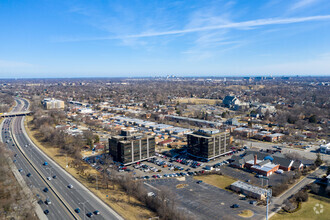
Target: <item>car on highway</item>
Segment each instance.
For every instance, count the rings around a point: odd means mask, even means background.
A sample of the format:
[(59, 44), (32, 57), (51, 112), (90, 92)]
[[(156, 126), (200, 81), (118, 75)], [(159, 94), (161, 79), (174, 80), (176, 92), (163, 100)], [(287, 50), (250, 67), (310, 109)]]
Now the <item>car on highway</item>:
[(70, 184), (69, 183), (68, 188), (72, 189), (74, 187), (72, 186), (74, 185)]
[(90, 219), (93, 215), (93, 213), (89, 212), (86, 214)]
[(97, 210), (96, 209), (93, 213), (96, 215), (99, 215), (101, 213)]
[(76, 208), (75, 211), (76, 213), (80, 213), (80, 209), (78, 208)]
[(44, 213), (47, 215), (49, 214), (49, 210), (47, 209), (43, 211), (45, 212)]
[(49, 163), (45, 161), (43, 164), (45, 166), (49, 165), (47, 164)]
[(53, 179), (56, 179), (58, 177), (55, 175), (54, 174)]
[(49, 190), (46, 186), (43, 190), (44, 192), (48, 192)]
[(51, 203), (50, 199), (47, 198), (45, 202), (45, 204), (50, 205)]
[(29, 173), (25, 176), (30, 177), (31, 175), (31, 173)]
[(199, 184), (203, 182), (202, 180), (199, 180), (195, 183)]
[(20, 172), (23, 172), (23, 170), (21, 169), (17, 170)]
[(41, 204), (39, 205), (43, 204), (43, 200), (41, 199), (38, 201), (38, 204)]
[(49, 180), (53, 179), (51, 177), (47, 177), (47, 180), (51, 181)]

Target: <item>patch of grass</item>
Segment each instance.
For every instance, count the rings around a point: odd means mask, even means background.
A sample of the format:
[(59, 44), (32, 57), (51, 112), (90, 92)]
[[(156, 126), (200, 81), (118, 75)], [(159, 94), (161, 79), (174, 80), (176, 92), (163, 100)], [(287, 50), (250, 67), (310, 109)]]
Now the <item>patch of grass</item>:
[[(289, 213), (282, 211), (279, 212), (272, 217), (271, 220), (287, 220), (285, 219), (313, 220), (311, 219), (324, 220), (329, 219), (330, 213), (330, 198), (327, 198), (309, 193), (309, 197), (307, 202), (303, 202), (301, 205), (301, 209), (293, 213)], [(323, 212), (318, 214), (314, 211), (314, 207), (316, 207), (318, 211), (320, 206), (316, 206), (316, 204), (319, 204), (323, 206)]]
[[(25, 127), (28, 134), (31, 139), (38, 147), (40, 149), (51, 158), (59, 165), (69, 173), (77, 180), (81, 183), (102, 200), (117, 212), (125, 219), (147, 219), (156, 216), (156, 214), (148, 209), (146, 206), (134, 198), (128, 196), (119, 186), (110, 184), (107, 190), (100, 180), (97, 187), (96, 182), (92, 182), (88, 181), (88, 176), (94, 176), (99, 174), (96, 170), (89, 166), (88, 167), (83, 174), (79, 173), (76, 168), (69, 166), (66, 169), (66, 163), (70, 164), (74, 159), (68, 156), (66, 159), (66, 155), (60, 152), (60, 149), (54, 147), (47, 143), (41, 141), (41, 137), (37, 130), (33, 129), (28, 122), (32, 120), (32, 116), (27, 116), (25, 122)], [(101, 180), (101, 176), (97, 179)]]
[(180, 184), (176, 185), (176, 188), (179, 189), (183, 188), (189, 185), (187, 184)]
[(255, 214), (250, 210), (242, 210), (238, 215), (238, 216), (246, 218), (249, 218), (253, 216)]
[(237, 180), (230, 177), (222, 175), (204, 175), (202, 176), (194, 176), (194, 179), (199, 180), (201, 180), (206, 183), (217, 187), (222, 189), (226, 189), (229, 186), (234, 182)]

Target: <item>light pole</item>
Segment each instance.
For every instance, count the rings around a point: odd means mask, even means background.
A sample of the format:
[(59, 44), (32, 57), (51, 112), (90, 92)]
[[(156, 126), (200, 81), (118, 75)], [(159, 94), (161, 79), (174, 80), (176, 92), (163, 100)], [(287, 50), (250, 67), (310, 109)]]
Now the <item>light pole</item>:
[(50, 178), (52, 178), (52, 174), (51, 176), (52, 172), (52, 171), (51, 167), (47, 167), (46, 169), (49, 169), (50, 173), (49, 171), (50, 175)]
[(96, 180), (96, 190), (98, 190), (98, 183), (97, 174), (95, 174)]
[(269, 202), (269, 198), (272, 197), (272, 190), (270, 189), (268, 189), (267, 194), (267, 199), (266, 214), (266, 220), (268, 220), (268, 216)]
[(82, 204), (83, 205), (84, 213), (83, 211), (84, 220), (85, 220), (85, 214), (86, 216), (85, 207), (85, 203), (89, 202), (88, 201), (87, 199), (85, 202), (81, 202), (77, 204)]

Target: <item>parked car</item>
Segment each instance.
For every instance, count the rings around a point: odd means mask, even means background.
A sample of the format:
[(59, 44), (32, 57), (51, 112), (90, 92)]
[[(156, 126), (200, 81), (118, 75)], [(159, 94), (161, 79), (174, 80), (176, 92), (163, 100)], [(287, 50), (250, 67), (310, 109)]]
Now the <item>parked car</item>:
[(50, 205), (51, 203), (50, 199), (47, 198), (45, 202), (45, 204)]

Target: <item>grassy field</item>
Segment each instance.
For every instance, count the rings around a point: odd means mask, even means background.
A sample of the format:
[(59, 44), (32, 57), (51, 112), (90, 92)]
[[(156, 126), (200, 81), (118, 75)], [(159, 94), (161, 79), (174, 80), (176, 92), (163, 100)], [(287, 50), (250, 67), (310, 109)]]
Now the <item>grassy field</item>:
[(96, 170), (89, 166), (88, 167), (83, 175), (79, 173), (76, 169), (70, 166), (66, 168), (66, 164), (74, 160), (68, 156), (66, 159), (66, 155), (61, 153), (59, 149), (42, 142), (40, 136), (37, 131), (28, 126), (28, 122), (32, 120), (32, 116), (27, 116), (25, 122), (25, 126), (28, 134), (33, 142), (45, 153), (55, 161), (81, 183), (101, 199), (117, 212), (125, 219), (146, 219), (157, 216), (140, 202), (135, 199), (131, 197), (129, 198), (125, 192), (117, 186), (115, 184), (114, 186), (110, 185), (108, 190), (99, 183), (97, 187), (96, 183), (92, 183), (87, 180), (88, 175), (98, 175)]
[(208, 175), (198, 176), (194, 176), (194, 179), (199, 180), (201, 180), (206, 183), (217, 187), (222, 189), (226, 189), (226, 187), (230, 186), (232, 183), (236, 181), (236, 180), (230, 177), (222, 175), (218, 175), (214, 174), (216, 175)]
[(222, 100), (218, 99), (209, 99), (193, 98), (182, 98), (174, 100), (180, 103), (198, 104), (205, 104), (214, 105), (220, 103), (222, 103)]
[[(312, 194), (309, 194), (309, 197), (307, 202), (303, 202), (302, 205), (301, 209), (296, 212), (292, 213), (287, 213), (283, 211), (281, 211), (273, 216), (270, 220), (285, 220), (289, 219), (304, 220), (314, 220), (312, 219), (319, 220), (323, 220), (330, 219), (330, 198), (327, 198), (320, 196)], [(319, 207), (321, 206), (316, 206), (316, 204), (319, 204), (323, 206), (323, 212), (318, 214), (317, 215), (315, 211), (314, 213), (314, 207)], [(316, 210), (320, 210), (319, 208)]]

